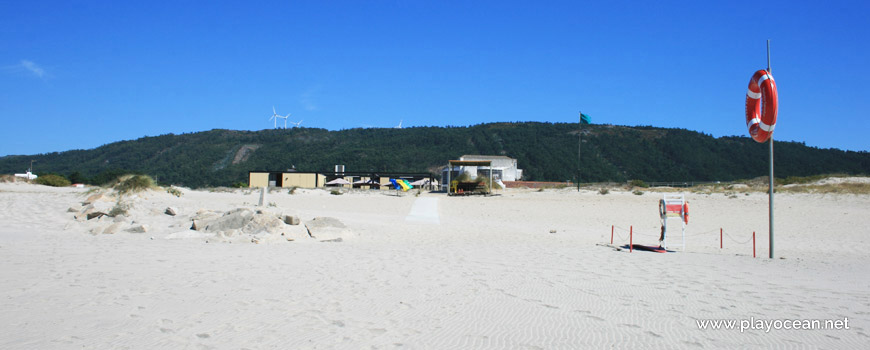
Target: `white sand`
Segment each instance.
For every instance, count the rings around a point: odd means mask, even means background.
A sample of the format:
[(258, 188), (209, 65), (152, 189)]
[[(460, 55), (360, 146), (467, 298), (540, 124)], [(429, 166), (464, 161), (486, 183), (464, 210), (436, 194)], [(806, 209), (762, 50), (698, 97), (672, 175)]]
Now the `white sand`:
[[(189, 228), (189, 216), (201, 209), (224, 211), (257, 203), (259, 194), (187, 192), (180, 198), (154, 191), (135, 201), (129, 220), (150, 225), (150, 232), (91, 235), (95, 222), (76, 222), (67, 208), (85, 199), (84, 190), (0, 183), (0, 349), (136, 348), (292, 349), (329, 348), (523, 349), (628, 347), (681, 348), (754, 347), (865, 348), (870, 342), (870, 196), (782, 194), (776, 196), (776, 260), (767, 259), (767, 195), (759, 194), (729, 196), (687, 193), (691, 210), (686, 252), (664, 254), (620, 251), (601, 245), (610, 242), (611, 225), (635, 230), (634, 243), (654, 245), (658, 236), (657, 193), (640, 195), (617, 191), (601, 196), (597, 192), (512, 190), (495, 197), (452, 198), (441, 194), (350, 193), (336, 197), (318, 189), (268, 194), (269, 210), (299, 215), (303, 222), (322, 216), (340, 219), (356, 236), (337, 243), (275, 239), (262, 244), (219, 242)], [(849, 330), (698, 330), (696, 319), (849, 320)], [(627, 244), (627, 232), (617, 228), (616, 245)], [(751, 231), (757, 231), (757, 258), (752, 259)], [(173, 218), (162, 213), (168, 205), (179, 209), (180, 215)], [(725, 249), (719, 250), (719, 227), (726, 229)], [(303, 228), (287, 226), (288, 235)]]

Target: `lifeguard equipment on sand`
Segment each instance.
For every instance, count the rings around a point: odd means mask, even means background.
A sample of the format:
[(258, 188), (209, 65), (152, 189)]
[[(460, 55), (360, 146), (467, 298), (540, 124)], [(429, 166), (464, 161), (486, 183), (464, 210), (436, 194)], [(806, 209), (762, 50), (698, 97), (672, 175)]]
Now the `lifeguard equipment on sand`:
[(751, 137), (757, 142), (762, 143), (767, 141), (771, 136), (774, 130), (777, 118), (778, 108), (778, 98), (776, 84), (771, 74), (765, 70), (758, 70), (752, 77), (749, 84), (745, 102), (745, 107), (746, 123)]
[[(665, 194), (659, 202), (659, 213), (662, 221), (660, 243), (661, 247), (667, 249), (678, 245), (681, 249), (685, 250), (685, 231), (688, 220), (688, 204), (683, 195), (673, 195)], [(672, 218), (680, 219), (682, 238), (682, 244), (672, 244), (669, 246), (667, 242), (667, 232), (668, 220)]]

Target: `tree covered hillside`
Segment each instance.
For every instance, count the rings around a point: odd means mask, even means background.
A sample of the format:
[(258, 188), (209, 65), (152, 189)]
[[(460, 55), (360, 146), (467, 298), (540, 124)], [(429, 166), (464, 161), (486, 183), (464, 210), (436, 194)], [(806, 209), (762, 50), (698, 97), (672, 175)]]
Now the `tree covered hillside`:
[[(300, 171), (328, 171), (336, 164), (345, 164), (347, 171), (388, 171), (435, 172), (449, 160), (465, 154), (503, 155), (518, 159), (525, 180), (546, 181), (575, 181), (579, 172), (580, 182), (622, 181), (637, 179), (649, 182), (666, 181), (727, 181), (768, 175), (768, 145), (756, 143), (747, 137), (715, 137), (689, 130), (603, 125), (584, 125), (581, 131), (580, 159), (578, 160), (578, 124), (523, 122), (484, 124), (466, 127), (417, 127), (401, 129), (356, 129), (329, 131), (324, 129), (302, 128), (249, 131), (218, 130), (178, 135), (171, 134), (113, 143), (92, 149), (0, 158), (0, 173), (23, 172), (33, 159), (36, 174), (55, 173), (66, 176), (75, 182), (99, 183), (122, 173), (141, 173), (150, 175), (158, 182), (192, 187), (223, 186), (246, 181), (248, 171), (296, 169)], [(792, 142), (776, 142), (776, 177), (801, 176), (835, 173), (870, 174), (870, 153), (815, 148)]]

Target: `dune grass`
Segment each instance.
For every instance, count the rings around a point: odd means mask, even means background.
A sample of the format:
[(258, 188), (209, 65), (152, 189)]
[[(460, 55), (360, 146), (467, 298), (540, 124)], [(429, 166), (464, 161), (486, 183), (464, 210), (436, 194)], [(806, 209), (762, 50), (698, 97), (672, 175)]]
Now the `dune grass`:
[(135, 193), (150, 189), (156, 189), (157, 187), (154, 181), (150, 176), (144, 175), (125, 175), (118, 178), (117, 182), (112, 186), (116, 191), (122, 194)]

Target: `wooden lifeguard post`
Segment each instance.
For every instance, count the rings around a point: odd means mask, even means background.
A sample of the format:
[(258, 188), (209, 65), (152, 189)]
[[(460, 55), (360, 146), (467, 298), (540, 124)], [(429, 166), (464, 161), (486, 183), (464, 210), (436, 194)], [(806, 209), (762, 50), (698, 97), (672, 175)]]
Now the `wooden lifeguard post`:
[(492, 193), (492, 183), (493, 179), (492, 162), (491, 160), (471, 160), (467, 161), (461, 160), (448, 160), (447, 179), (447, 183), (448, 187), (447, 191), (448, 195), (462, 195), (473, 194), (479, 184), (476, 182), (461, 183), (450, 178), (455, 167), (471, 166), (480, 167), (485, 167), (489, 169), (489, 183), (486, 189), (485, 195)]
[(660, 242), (661, 247), (667, 249), (669, 248), (667, 241), (667, 229), (669, 219), (679, 219), (681, 227), (681, 231), (682, 235), (681, 240), (681, 244), (673, 244), (670, 246), (678, 246), (685, 252), (685, 233), (689, 215), (688, 210), (688, 205), (684, 195), (673, 195), (665, 194), (659, 202), (659, 212), (662, 222)]

